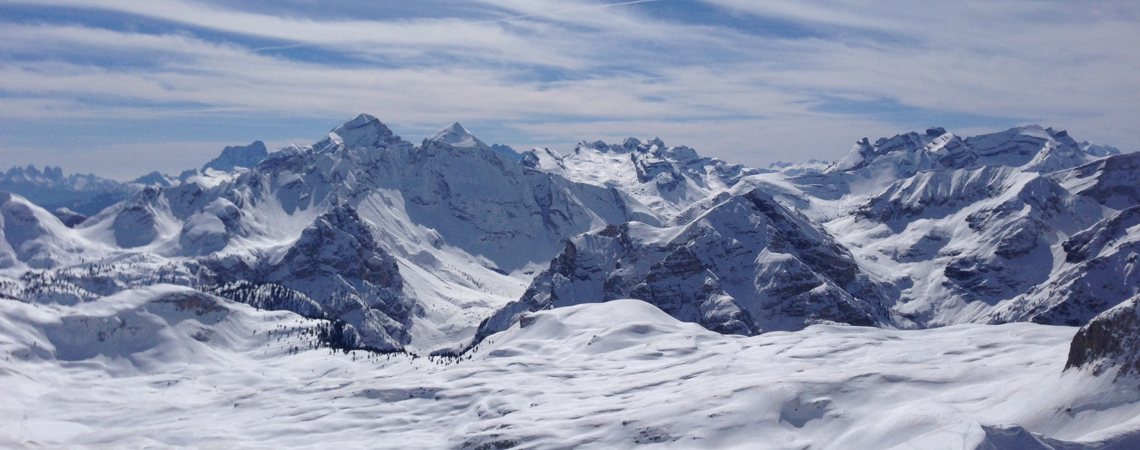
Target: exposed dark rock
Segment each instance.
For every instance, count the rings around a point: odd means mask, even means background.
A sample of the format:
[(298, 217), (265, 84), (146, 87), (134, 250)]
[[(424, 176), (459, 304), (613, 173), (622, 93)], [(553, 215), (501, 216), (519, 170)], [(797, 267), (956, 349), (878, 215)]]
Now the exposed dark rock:
[(1095, 375), (1101, 375), (1112, 369), (1119, 369), (1114, 373), (1116, 378), (1140, 376), (1140, 312), (1137, 308), (1140, 297), (1133, 298), (1099, 315), (1079, 330), (1073, 339), (1065, 369), (1078, 368), (1089, 370)]

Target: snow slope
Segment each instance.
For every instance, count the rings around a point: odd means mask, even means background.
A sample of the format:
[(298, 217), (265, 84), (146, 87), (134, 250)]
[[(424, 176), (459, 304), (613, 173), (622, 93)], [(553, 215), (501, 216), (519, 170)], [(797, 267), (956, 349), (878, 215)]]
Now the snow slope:
[[(532, 314), (459, 360), (340, 352), (310, 347), (306, 336), (320, 331), (323, 324), (285, 312), (267, 312), (174, 286), (159, 285), (73, 306), (30, 304), (0, 299), (0, 374), (7, 394), (0, 406), (0, 445), (12, 447), (107, 446), (457, 448), (638, 448), (649, 443), (660, 448), (822, 449), (875, 448), (1056, 448), (1058, 441), (1088, 445), (1107, 440), (1114, 449), (1136, 444), (1140, 405), (1136, 391), (1082, 371), (1062, 371), (1073, 328), (1029, 324), (967, 325), (913, 332), (818, 324), (798, 332), (775, 332), (753, 337), (725, 336), (676, 320), (645, 302), (626, 300), (580, 305)], [(1056, 447), (1010, 446), (1010, 442), (1049, 442)]]
[(0, 191), (0, 271), (12, 272), (27, 268), (46, 268), (77, 261), (92, 250), (93, 245), (80, 237), (75, 231), (70, 229), (51, 213), (20, 196)]
[(255, 141), (250, 144), (245, 146), (226, 146), (220, 155), (207, 163), (203, 166), (202, 171), (214, 170), (226, 172), (232, 171), (238, 168), (250, 168), (254, 167), (268, 156), (268, 151), (265, 145), (262, 141)]
[(1119, 210), (1140, 204), (1140, 153), (1127, 153), (1129, 154), (1113, 155), (1068, 171), (1059, 172), (1053, 176), (1071, 191), (1091, 198), (1110, 208)]

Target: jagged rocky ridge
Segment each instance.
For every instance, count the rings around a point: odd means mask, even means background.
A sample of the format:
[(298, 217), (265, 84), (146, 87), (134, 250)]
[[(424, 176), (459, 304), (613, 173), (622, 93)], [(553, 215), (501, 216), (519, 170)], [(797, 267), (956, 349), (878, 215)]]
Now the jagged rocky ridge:
[(620, 144), (608, 144), (602, 141), (582, 142), (569, 154), (563, 155), (551, 149), (532, 149), (522, 154), (521, 162), (524, 166), (560, 175), (577, 182), (619, 188), (660, 214), (667, 217), (677, 214), (693, 203), (729, 188), (745, 176), (765, 172), (701, 155), (691, 148), (683, 146), (667, 146), (659, 137), (644, 141), (636, 138), (628, 138)]
[[(1097, 292), (1108, 294), (1093, 302), (1082, 300), (1069, 303), (1074, 313), (1046, 312), (1057, 299), (1081, 297), (1080, 287), (1065, 281), (1107, 260), (1086, 267), (1065, 254), (1065, 241), (1102, 221), (1110, 219), (1127, 200), (1128, 160), (1135, 155), (1121, 155), (1113, 148), (1075, 142), (1066, 132), (1035, 127), (1022, 127), (988, 135), (962, 138), (939, 128), (861, 143), (824, 173), (789, 177), (762, 175), (747, 181), (770, 189), (778, 199), (794, 205), (819, 222), (853, 252), (862, 267), (901, 289), (893, 308), (898, 326), (928, 327), (967, 322), (1034, 321), (1048, 323), (1080, 324), (1099, 312), (1126, 299), (1130, 286), (1115, 279), (1097, 281), (1110, 286)], [(1105, 273), (1129, 272), (1118, 262), (1112, 262)], [(1122, 194), (1100, 195), (1108, 189)]]
[(775, 330), (795, 330), (816, 322), (835, 322), (869, 326), (891, 323), (887, 311), (888, 294), (861, 270), (850, 253), (808, 219), (780, 204), (759, 188), (738, 194), (725, 193), (708, 200), (707, 210), (686, 224), (662, 229), (635, 222), (594, 231), (572, 238), (546, 271), (538, 275), (519, 302), (513, 303), (485, 322), (479, 333), (482, 337), (504, 329), (526, 312), (589, 302), (626, 298), (644, 299), (681, 320), (698, 323), (717, 332), (748, 335)]
[[(202, 262), (213, 274), (213, 291), (254, 301), (257, 306), (270, 309), (286, 309), (310, 317), (326, 318), (334, 321), (338, 329), (336, 346), (382, 350), (400, 349), (411, 341), (408, 328), (418, 305), (403, 293), (403, 282), (396, 259), (378, 244), (373, 227), (361, 219), (356, 210), (348, 205), (333, 205), (330, 210), (320, 215), (288, 248), (280, 260), (270, 259), (254, 260), (252, 267), (237, 259), (207, 259)], [(258, 291), (272, 293), (258, 296)]]
[[(965, 322), (1030, 321), (1078, 325), (1137, 292), (1132, 266), (1128, 263), (1136, 237), (1124, 235), (1112, 208), (1129, 202), (1130, 157), (1112, 148), (1076, 142), (1066, 132), (1036, 127), (1025, 127), (963, 139), (939, 128), (856, 144), (849, 155), (822, 172), (757, 174), (741, 178), (724, 196), (745, 196), (759, 192), (770, 194), (777, 204), (801, 210), (811, 218), (796, 228), (807, 230), (821, 224), (850, 256), (863, 282), (846, 292), (846, 301), (791, 301), (797, 307), (774, 315), (794, 324), (771, 329), (793, 329), (815, 320), (911, 327), (939, 326)], [(744, 233), (724, 222), (678, 238), (670, 228), (657, 229), (636, 224), (592, 232), (572, 240), (547, 271), (539, 275), (522, 299), (489, 318), (479, 336), (500, 330), (530, 311), (600, 298), (634, 297), (654, 303), (678, 317), (724, 331), (748, 334), (767, 328), (740, 318), (755, 318), (758, 308), (741, 307), (729, 292), (758, 291), (778, 285), (784, 299), (794, 297), (796, 283), (779, 276), (798, 272), (754, 256), (772, 244), (738, 239)], [(1111, 255), (1059, 257), (1099, 227), (1116, 230)], [(698, 201), (673, 214), (668, 225), (680, 227), (697, 223), (716, 201)], [(804, 310), (855, 304), (872, 315), (803, 314)], [(699, 243), (714, 239), (748, 257), (734, 259)], [(574, 160), (597, 158), (586, 153), (579, 145)], [(628, 238), (630, 230), (659, 242)], [(658, 274), (681, 266), (665, 278)]]
[(129, 185), (90, 174), (65, 174), (60, 167), (44, 167), (42, 171), (34, 166), (10, 168), (7, 172), (0, 172), (0, 190), (20, 195), (51, 211), (61, 211), (62, 218), (70, 217), (73, 222), (76, 216), (86, 217), (95, 214), (101, 210), (126, 198), (134, 189)]
[(1140, 249), (1140, 204), (1121, 211), (1074, 235), (1062, 244), (1065, 255), (1064, 265), (1047, 281), (1035, 286), (1001, 312), (1000, 319), (1013, 320), (1024, 318), (1041, 323), (1077, 326), (1085, 324), (1100, 312), (1110, 308), (1135, 295), (1140, 294), (1140, 268), (1136, 264)]
[(255, 141), (250, 144), (245, 146), (226, 146), (218, 157), (208, 162), (202, 167), (202, 171), (214, 170), (223, 171), (232, 171), (238, 168), (250, 168), (254, 167), (262, 161), (269, 155), (265, 144), (261, 141)]
[(174, 177), (155, 171), (139, 177), (129, 182), (122, 182), (97, 176), (93, 174), (65, 174), (60, 167), (45, 166), (42, 170), (34, 166), (12, 167), (6, 172), (0, 172), (0, 191), (17, 194), (50, 211), (69, 226), (75, 226), (106, 208), (126, 199), (134, 193), (147, 187), (168, 188), (186, 181), (191, 177), (206, 174), (211, 170), (219, 172), (231, 172), (238, 169), (249, 169), (264, 159), (269, 154), (263, 142), (256, 141), (246, 146), (226, 146), (218, 157), (208, 162), (200, 170), (187, 170), (180, 176)]

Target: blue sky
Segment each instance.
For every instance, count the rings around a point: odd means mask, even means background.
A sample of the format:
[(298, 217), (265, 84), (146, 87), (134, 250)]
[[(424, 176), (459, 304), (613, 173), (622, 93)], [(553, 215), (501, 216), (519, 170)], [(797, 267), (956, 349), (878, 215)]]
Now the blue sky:
[(201, 165), (227, 145), (263, 139), (273, 146), (317, 141), (327, 130), (361, 112), (373, 113), (413, 143), (456, 120), (486, 141), (526, 148), (543, 145), (566, 152), (578, 141), (653, 136), (737, 163), (765, 165), (775, 160), (837, 159), (857, 140), (939, 125), (963, 135), (1034, 123), (1069, 129), (1075, 137), (1136, 151), (1140, 116), (1140, 3), (1065, 1), (992, 2), (673, 0), (609, 2), (585, 0), (423, 0), (414, 2), (285, 0), (248, 2), (161, 0), (134, 2), (110, 0), (0, 0), (0, 165), (47, 164), (124, 179), (157, 169), (171, 173)]

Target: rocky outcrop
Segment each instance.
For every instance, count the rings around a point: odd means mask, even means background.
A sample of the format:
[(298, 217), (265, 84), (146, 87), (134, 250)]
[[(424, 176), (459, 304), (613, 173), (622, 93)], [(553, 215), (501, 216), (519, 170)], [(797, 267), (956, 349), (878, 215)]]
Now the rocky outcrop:
[(1096, 315), (1140, 293), (1140, 268), (1137, 264), (1137, 257), (1140, 253), (1140, 234), (1136, 231), (1140, 221), (1140, 205), (1120, 212), (1088, 229), (1075, 234), (1061, 245), (1065, 252), (1065, 265), (1046, 282), (1036, 286), (994, 315), (1002, 321), (1029, 320), (1040, 323), (1078, 326), (1088, 323)]
[(1065, 369), (1069, 370), (1074, 368), (1087, 370), (1096, 375), (1112, 373), (1115, 378), (1136, 377), (1140, 376), (1140, 311), (1138, 307), (1140, 296), (1130, 299), (1098, 315), (1078, 331), (1073, 339)]
[(1117, 209), (1123, 209), (1140, 204), (1140, 153), (1129, 153), (1111, 156), (1056, 175), (1063, 183), (1075, 185), (1075, 193), (1094, 199), (1098, 202), (1110, 208)]
[(740, 195), (725, 195), (709, 200), (716, 204), (688, 225), (661, 229), (637, 223), (608, 227), (573, 238), (520, 299), (483, 323), (480, 334), (485, 336), (518, 320), (522, 312), (582, 303), (631, 298), (647, 301), (680, 320), (698, 323), (713, 331), (749, 335), (771, 330), (795, 330), (816, 322), (837, 322), (858, 325), (873, 325), (887, 322), (882, 288), (862, 273), (849, 252), (804, 217), (788, 209), (758, 188)]
[(346, 323), (340, 345), (349, 348), (369, 348), (381, 350), (399, 350), (411, 340), (407, 330), (415, 307), (414, 303), (402, 294), (403, 284), (395, 258), (380, 247), (374, 237), (374, 230), (360, 218), (355, 209), (346, 205), (339, 205), (321, 216), (306, 229), (280, 260), (266, 268), (259, 281), (282, 286), (305, 295), (313, 301), (300, 303), (300, 306), (316, 305), (319, 309), (317, 316)]
[(266, 158), (268, 154), (265, 144), (261, 141), (255, 141), (250, 144), (245, 146), (226, 146), (218, 157), (205, 164), (202, 169), (203, 171), (210, 170), (215, 170), (227, 172), (232, 171), (238, 168), (251, 168), (255, 166)]

